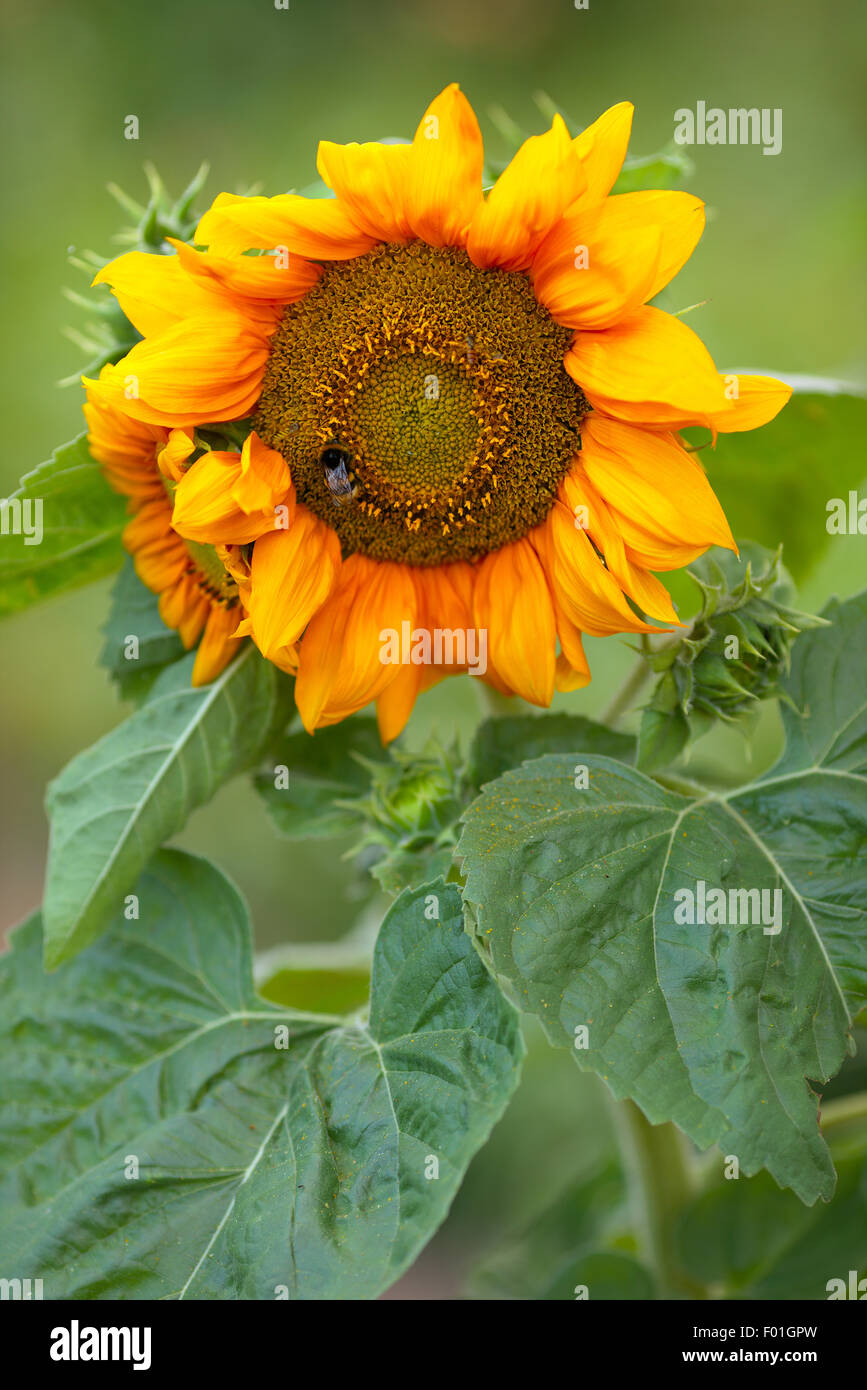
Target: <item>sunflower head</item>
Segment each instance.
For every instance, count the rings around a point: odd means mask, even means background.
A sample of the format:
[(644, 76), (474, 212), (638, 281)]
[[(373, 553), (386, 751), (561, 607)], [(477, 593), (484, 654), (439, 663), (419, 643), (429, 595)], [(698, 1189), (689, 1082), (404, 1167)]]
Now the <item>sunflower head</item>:
[[(542, 704), (589, 681), (582, 635), (651, 630), (678, 619), (657, 572), (689, 563), (711, 545), (734, 546), (727, 524), (697, 460), (679, 443), (678, 429), (700, 423), (715, 431), (753, 427), (776, 414), (789, 389), (765, 378), (722, 377), (691, 328), (648, 304), (688, 258), (705, 225), (701, 202), (681, 192), (611, 194), (628, 142), (633, 108), (622, 102), (574, 137), (558, 114), (544, 134), (527, 139), (487, 193), (482, 189), (483, 149), (476, 116), (455, 83), (433, 100), (409, 144), (319, 144), (318, 167), (332, 197), (219, 195), (190, 238), (167, 236), (171, 254), (128, 253), (100, 271), (142, 341), (88, 385), (91, 402), (132, 421), (131, 429), (185, 433), (196, 445), (173, 476), (171, 528), (186, 544), (209, 548), (236, 587), (239, 612), (233, 638), (249, 636), (269, 659), (296, 675), (295, 697), (309, 731), (375, 702), (384, 739), (400, 732), (419, 693), (443, 676), (472, 668), (497, 690)], [(383, 660), (382, 633), (427, 634), (425, 659)], [(466, 658), (470, 640), (485, 634), (485, 669)]]

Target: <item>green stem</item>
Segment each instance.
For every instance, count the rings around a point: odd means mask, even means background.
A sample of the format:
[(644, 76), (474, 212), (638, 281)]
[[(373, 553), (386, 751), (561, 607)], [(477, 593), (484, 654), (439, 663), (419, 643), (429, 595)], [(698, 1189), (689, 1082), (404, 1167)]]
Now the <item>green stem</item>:
[(634, 1102), (626, 1099), (614, 1105), (614, 1118), (643, 1256), (655, 1274), (661, 1298), (707, 1298), (707, 1289), (684, 1274), (678, 1264), (675, 1247), (675, 1231), (678, 1216), (695, 1192), (695, 1177), (681, 1132), (671, 1122), (653, 1126)]
[(645, 640), (642, 641), (643, 653), (628, 674), (624, 682), (601, 717), (601, 722), (611, 727), (620, 717), (631, 709), (636, 697), (653, 674), (649, 661), (649, 650)]
[(853, 1120), (867, 1119), (867, 1092), (861, 1092), (822, 1103), (820, 1120), (822, 1132)]

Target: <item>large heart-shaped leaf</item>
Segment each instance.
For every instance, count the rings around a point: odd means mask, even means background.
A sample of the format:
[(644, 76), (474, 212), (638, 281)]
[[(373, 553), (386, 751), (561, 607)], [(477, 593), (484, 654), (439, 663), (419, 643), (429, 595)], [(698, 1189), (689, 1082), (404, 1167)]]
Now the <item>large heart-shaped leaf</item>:
[(249, 643), (236, 658), (210, 685), (194, 689), (190, 684), (193, 654), (167, 668), (155, 683), (147, 700), (127, 721), (71, 761), (49, 789), (47, 801), (51, 833), (43, 915), (47, 967), (53, 968), (92, 941), (115, 915), (152, 852), (183, 826), (191, 811), (208, 800), (227, 778), (255, 763), (288, 712), (283, 678)]
[(589, 786), (574, 776), (574, 757), (548, 755), (506, 774), (488, 786), (469, 811), (457, 852), (463, 856), (469, 914), (497, 972), (522, 1007), (539, 1015), (551, 1040), (572, 1048), (577, 1063), (600, 1072), (616, 1095), (633, 1096), (653, 1123), (672, 1118), (702, 1146), (719, 1140), (749, 1174), (763, 1166), (808, 1203), (832, 1193), (835, 1173), (817, 1122), (817, 1101), (806, 1080), (825, 1081), (837, 1071), (846, 1053), (852, 1019), (867, 1000), (867, 935), (865, 931), (867, 811), (867, 717), (864, 704), (867, 595), (825, 612), (834, 625), (799, 637), (787, 690), (798, 708), (785, 716), (790, 741), (778, 767), (755, 783), (726, 794), (676, 795), (612, 759), (588, 756)]
[(439, 881), (399, 898), (382, 925), (375, 953), (369, 1019), (320, 1016), (270, 1006), (252, 990), (249, 922), (236, 892), (213, 866), (178, 851), (163, 851), (138, 883), (141, 920), (119, 920), (87, 953), (46, 979), (41, 966), (38, 918), (21, 928), (0, 971), (0, 1012), (8, 1098), (0, 1129), (0, 1267), (12, 1277), (41, 1277), (46, 1298), (194, 1299), (371, 1298), (395, 1280), (443, 1220), (469, 1160), (486, 1139), (516, 1084), (522, 1047), (517, 1021), (464, 933), (459, 892)]
[[(84, 434), (55, 451), (53, 458), (27, 474), (4, 506), (8, 515), (0, 535), (0, 617), (7, 616), (62, 591), (74, 589), (119, 569), (124, 559), (120, 536), (127, 518), (124, 499), (112, 491), (89, 451)], [(36, 544), (36, 518), (41, 512), (41, 537)]]

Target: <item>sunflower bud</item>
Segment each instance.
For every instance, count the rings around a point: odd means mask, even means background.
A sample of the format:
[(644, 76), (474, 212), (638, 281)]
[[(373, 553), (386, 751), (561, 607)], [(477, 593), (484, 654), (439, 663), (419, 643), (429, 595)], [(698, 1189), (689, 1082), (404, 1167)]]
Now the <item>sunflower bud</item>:
[(728, 553), (705, 556), (688, 571), (702, 593), (702, 606), (686, 636), (654, 654), (650, 665), (661, 675), (641, 721), (639, 763), (645, 770), (661, 767), (677, 756), (690, 738), (700, 737), (719, 719), (733, 722), (763, 700), (779, 693), (779, 678), (788, 671), (791, 643), (800, 631), (824, 625), (823, 620), (787, 606), (795, 588), (781, 561), (781, 548), (774, 554), (753, 543), (746, 543), (740, 560)]
[(404, 885), (404, 869), (412, 868), (409, 879), (418, 883), (419, 860), (427, 861), (420, 870), (432, 877), (448, 868), (455, 839), (455, 824), (462, 808), (459, 762), (456, 749), (444, 749), (431, 742), (420, 753), (391, 749), (388, 762), (382, 763), (361, 759), (370, 772), (370, 786), (365, 796), (341, 803), (362, 817), (365, 829), (359, 848), (370, 860), (372, 872), (389, 892), (398, 892)]

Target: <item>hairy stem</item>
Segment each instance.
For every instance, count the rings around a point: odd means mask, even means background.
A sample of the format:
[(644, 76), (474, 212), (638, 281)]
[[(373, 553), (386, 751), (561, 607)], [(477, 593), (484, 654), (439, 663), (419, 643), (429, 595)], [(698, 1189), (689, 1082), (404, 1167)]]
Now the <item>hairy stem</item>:
[(684, 1274), (677, 1261), (675, 1247), (676, 1223), (681, 1211), (695, 1193), (696, 1181), (683, 1135), (672, 1122), (653, 1126), (634, 1102), (626, 1100), (614, 1104), (614, 1118), (643, 1256), (655, 1275), (661, 1298), (707, 1298), (707, 1289)]

